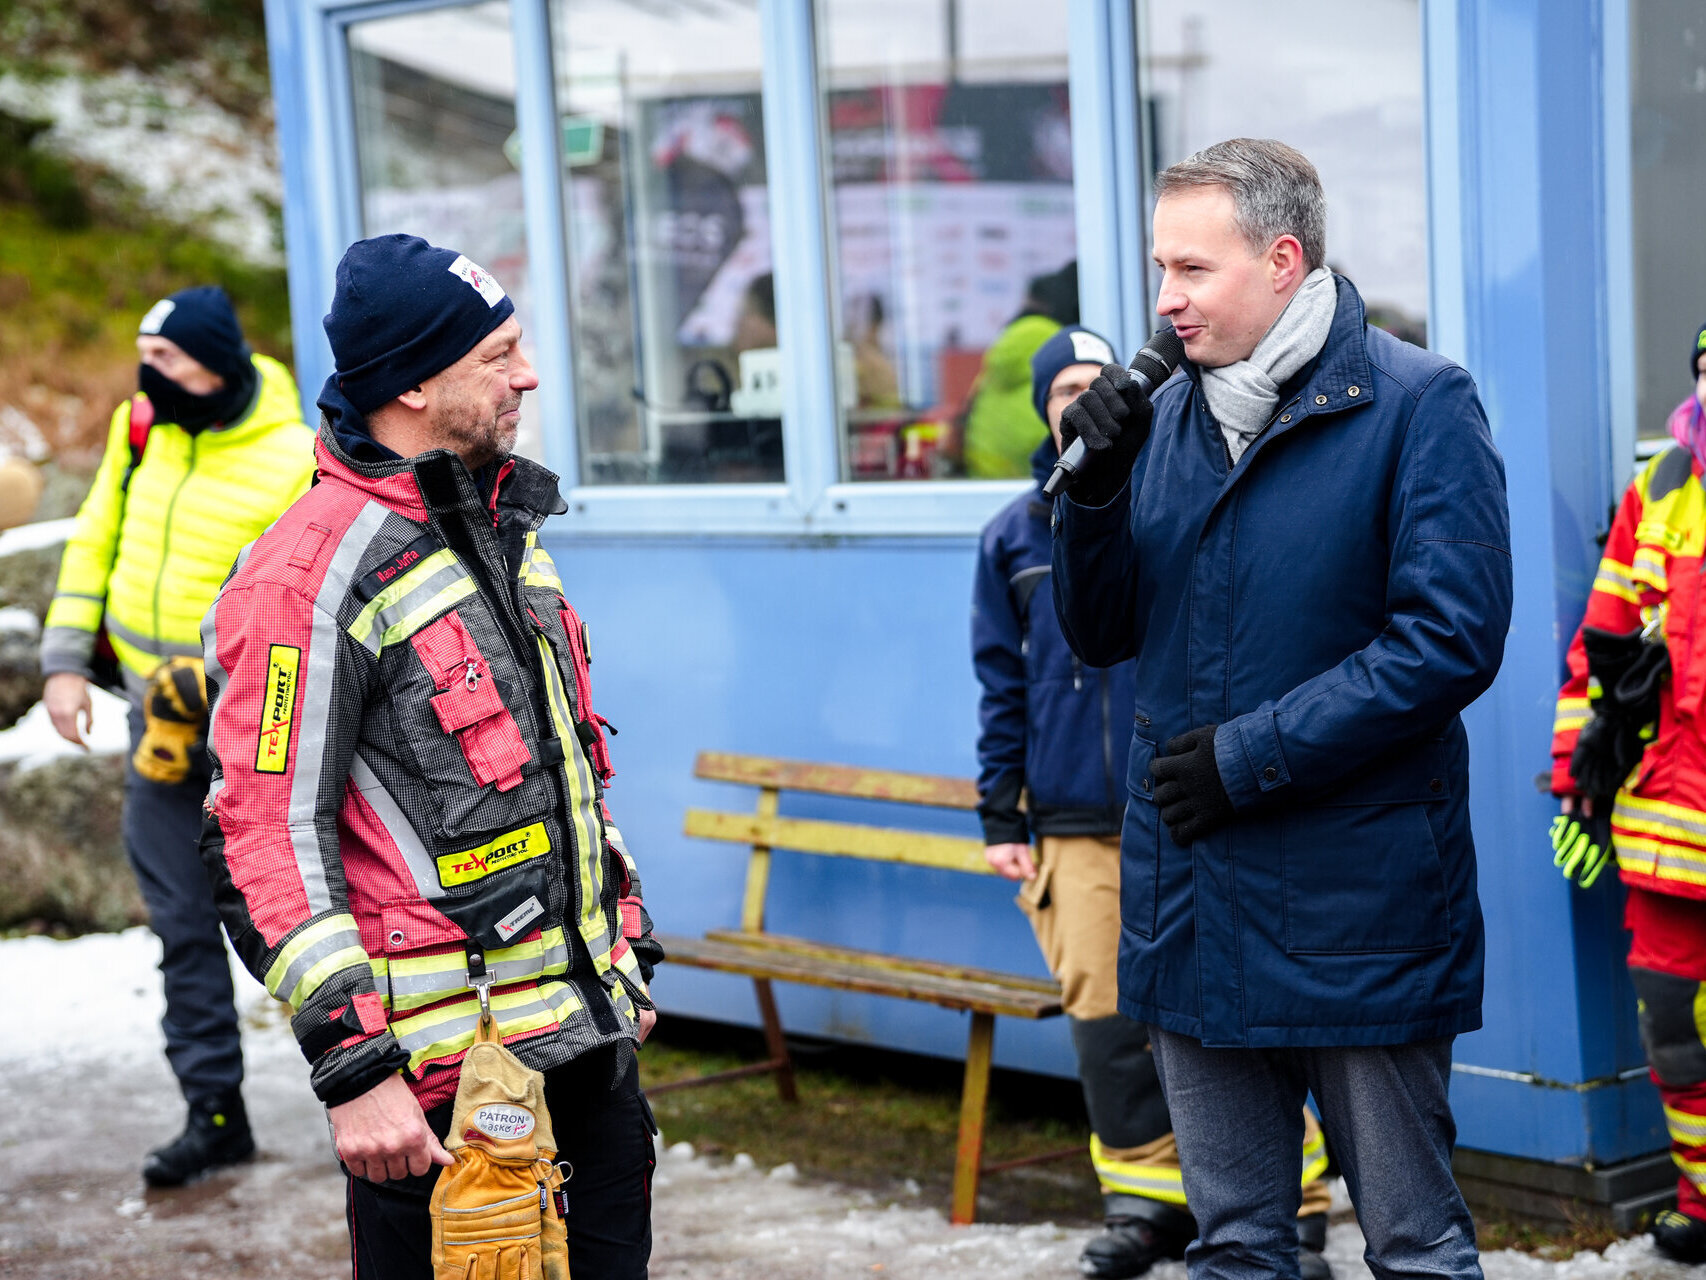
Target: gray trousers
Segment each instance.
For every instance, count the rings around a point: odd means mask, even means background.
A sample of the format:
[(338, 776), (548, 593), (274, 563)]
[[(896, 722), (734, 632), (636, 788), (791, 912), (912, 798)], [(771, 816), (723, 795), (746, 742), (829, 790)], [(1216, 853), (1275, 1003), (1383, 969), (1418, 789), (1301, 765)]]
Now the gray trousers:
[[(127, 758), (121, 834), (154, 930), (163, 945), (160, 969), (164, 980), (165, 1012), (162, 1022), (168, 1060), (188, 1103), (208, 1103), (238, 1088), (244, 1075), (231, 971), (208, 876), (200, 858), (201, 805), (209, 784), (210, 768), (206, 753), (192, 754), (191, 771), (183, 783), (163, 785), (141, 778)], [(133, 705), (128, 719), (132, 753), (142, 733), (142, 713)]]

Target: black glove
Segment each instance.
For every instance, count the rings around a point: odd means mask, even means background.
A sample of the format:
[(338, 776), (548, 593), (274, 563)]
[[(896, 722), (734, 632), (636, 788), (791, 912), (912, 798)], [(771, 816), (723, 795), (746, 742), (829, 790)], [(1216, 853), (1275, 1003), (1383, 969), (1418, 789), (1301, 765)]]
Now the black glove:
[(1061, 422), (1062, 452), (1076, 438), (1082, 438), (1088, 452), (1071, 492), (1077, 501), (1086, 506), (1103, 506), (1116, 497), (1130, 475), (1135, 459), (1150, 435), (1153, 413), (1151, 404), (1127, 369), (1118, 363), (1108, 363), (1078, 398), (1064, 409)]
[(1593, 703), (1593, 716), (1580, 732), (1571, 758), (1570, 773), (1582, 794), (1607, 798), (1615, 795), (1640, 760), (1648, 742), (1647, 731), (1659, 719), (1662, 685), (1671, 673), (1668, 651), (1663, 641), (1648, 641), (1639, 630), (1620, 635), (1584, 625), (1582, 635), (1589, 672), (1600, 685), (1600, 693)]
[(1219, 829), (1234, 817), (1234, 809), (1220, 777), (1214, 751), (1215, 725), (1206, 725), (1167, 741), (1163, 754), (1152, 761), (1150, 770), (1157, 782), (1154, 798), (1176, 844), (1186, 847)]

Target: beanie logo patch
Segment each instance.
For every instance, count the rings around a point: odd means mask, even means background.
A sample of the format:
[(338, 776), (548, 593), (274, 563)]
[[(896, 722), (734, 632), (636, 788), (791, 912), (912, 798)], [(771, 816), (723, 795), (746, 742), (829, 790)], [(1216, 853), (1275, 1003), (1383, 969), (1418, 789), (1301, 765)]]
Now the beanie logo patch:
[(495, 307), (506, 296), (503, 288), (492, 275), (463, 255), (459, 255), (448, 267), (450, 273), (459, 277), (477, 291), (490, 307)]
[(1703, 329), (1700, 334), (1697, 340), (1697, 351), (1706, 351), (1706, 329)]
[(1115, 362), (1115, 356), (1109, 344), (1095, 334), (1076, 330), (1070, 336), (1076, 362), (1103, 365)]
[(176, 302), (169, 298), (158, 301), (145, 315), (140, 323), (138, 333), (148, 335), (158, 335), (167, 319), (176, 308)]

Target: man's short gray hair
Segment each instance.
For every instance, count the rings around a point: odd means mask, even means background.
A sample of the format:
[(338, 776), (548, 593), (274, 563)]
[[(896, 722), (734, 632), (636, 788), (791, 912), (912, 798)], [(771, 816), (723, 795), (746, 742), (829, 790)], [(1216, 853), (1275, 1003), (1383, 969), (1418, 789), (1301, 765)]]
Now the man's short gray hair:
[(1216, 143), (1165, 169), (1154, 181), (1157, 199), (1191, 188), (1223, 187), (1233, 199), (1235, 226), (1254, 252), (1262, 253), (1281, 235), (1294, 235), (1301, 245), (1307, 270), (1325, 265), (1325, 196), (1316, 168), (1301, 152), (1275, 139), (1236, 138)]

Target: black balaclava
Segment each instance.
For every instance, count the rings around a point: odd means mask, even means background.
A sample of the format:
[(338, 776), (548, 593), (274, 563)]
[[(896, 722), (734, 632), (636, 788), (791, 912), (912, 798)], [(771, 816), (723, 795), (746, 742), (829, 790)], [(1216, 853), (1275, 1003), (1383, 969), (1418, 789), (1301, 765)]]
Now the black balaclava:
[(208, 427), (228, 424), (243, 416), (254, 401), (259, 379), (229, 298), (219, 286), (203, 286), (179, 291), (158, 303), (145, 315), (138, 332), (167, 338), (225, 382), (219, 390), (207, 395), (195, 395), (146, 364), (139, 365), (138, 385), (155, 407), (155, 422), (176, 424), (193, 433)]

